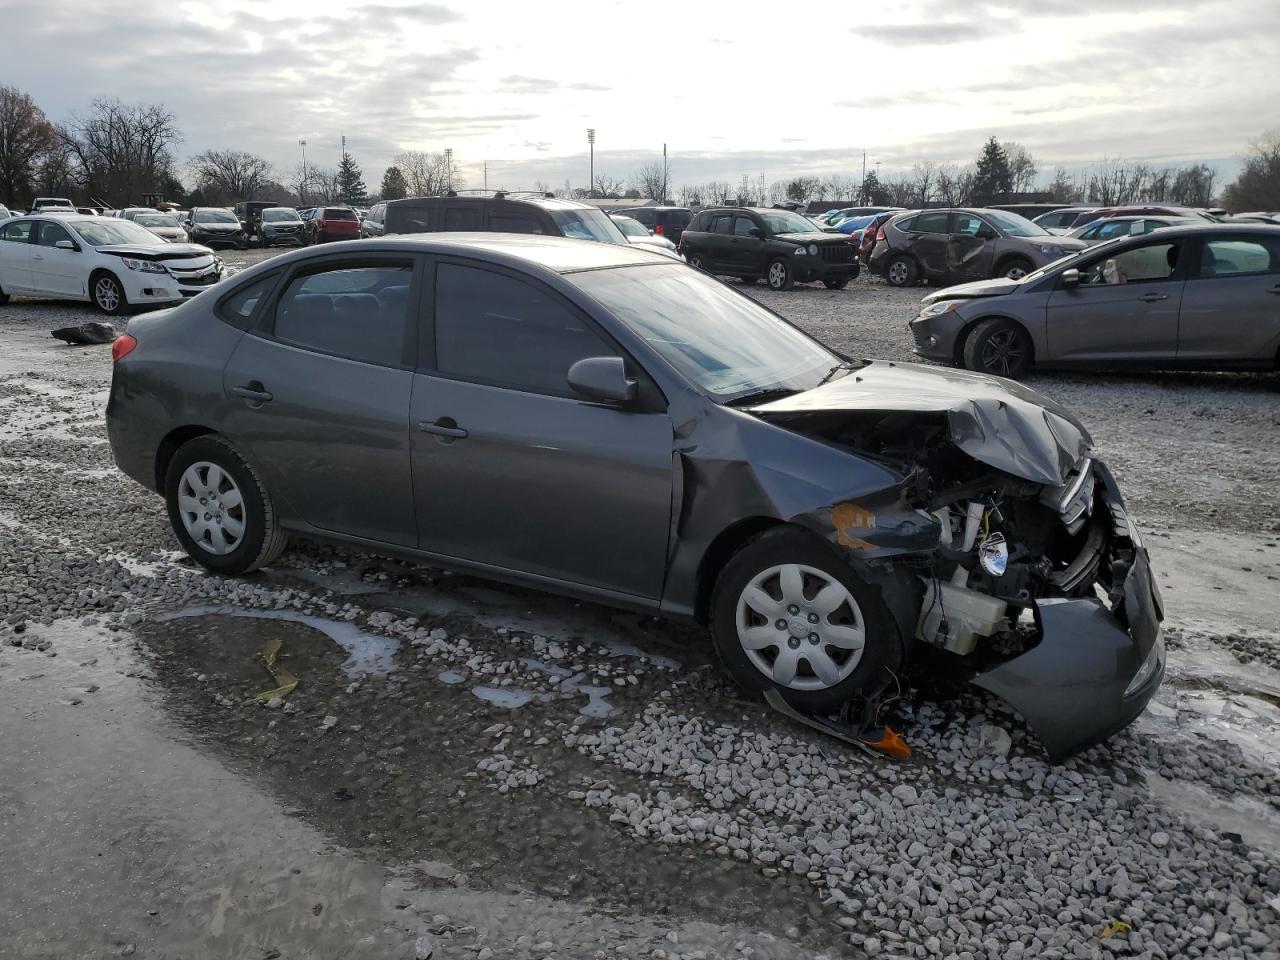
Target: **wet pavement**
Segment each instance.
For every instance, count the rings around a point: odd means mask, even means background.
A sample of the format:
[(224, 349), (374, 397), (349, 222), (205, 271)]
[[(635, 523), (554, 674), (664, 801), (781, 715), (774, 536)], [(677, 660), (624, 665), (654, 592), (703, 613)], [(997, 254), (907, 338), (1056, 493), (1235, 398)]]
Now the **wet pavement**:
[[(102, 348), (61, 348), (46, 333), (81, 308), (26, 306), (0, 316), (0, 823), (1, 955), (23, 957), (413, 957), (426, 936), (435, 957), (670, 957), (921, 956), (1052, 956), (1269, 956), (1280, 913), (1280, 727), (1276, 534), (1262, 522), (1229, 538), (1161, 519), (1147, 537), (1171, 613), (1168, 680), (1133, 730), (1057, 769), (1047, 764), (1020, 721), (996, 702), (968, 695), (941, 703), (907, 696), (894, 720), (918, 752), (907, 764), (871, 760), (779, 717), (729, 686), (697, 629), (340, 549), (298, 545), (270, 570), (238, 582), (201, 574), (174, 549), (160, 502), (112, 470), (101, 422), (109, 367)], [(266, 705), (257, 696), (279, 685), (262, 656), (271, 643), (298, 687)], [(1010, 736), (1007, 758), (982, 747), (993, 724)], [(1120, 917), (1136, 931), (1104, 947), (1102, 933)], [(1014, 900), (1039, 884), (1043, 890), (1022, 915)]]

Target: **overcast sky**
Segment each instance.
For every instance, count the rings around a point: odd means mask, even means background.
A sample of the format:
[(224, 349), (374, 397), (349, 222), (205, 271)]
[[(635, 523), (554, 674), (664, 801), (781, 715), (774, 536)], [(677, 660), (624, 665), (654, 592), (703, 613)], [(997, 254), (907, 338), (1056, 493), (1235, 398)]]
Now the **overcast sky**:
[(179, 119), (184, 157), (208, 148), (242, 148), (268, 157), (282, 178), (298, 163), (303, 138), (309, 163), (336, 166), (343, 133), (372, 190), (400, 149), (452, 150), (469, 186), (481, 186), (481, 160), (488, 160), (489, 187), (587, 182), (586, 128), (597, 128), (596, 170), (624, 179), (668, 144), (675, 183), (765, 175), (769, 181), (804, 173), (859, 175), (863, 151), (887, 173), (921, 160), (969, 161), (989, 134), (1025, 143), (1048, 173), (1057, 164), (1076, 167), (1105, 156), (1165, 162), (1211, 160), (1229, 172), (1250, 138), (1280, 123), (1280, 71), (1274, 54), (1280, 30), (1280, 0), (1024, 0), (1017, 4), (928, 0), (786, 4), (775, 2), (584, 2), (245, 0), (0, 0), (4, 42), (0, 81), (30, 93), (52, 119), (61, 120), (99, 95), (167, 104)]

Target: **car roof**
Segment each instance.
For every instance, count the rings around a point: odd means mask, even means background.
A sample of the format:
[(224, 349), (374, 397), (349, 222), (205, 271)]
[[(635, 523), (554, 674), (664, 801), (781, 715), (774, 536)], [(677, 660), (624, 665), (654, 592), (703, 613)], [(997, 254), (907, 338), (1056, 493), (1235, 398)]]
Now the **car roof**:
[(518, 268), (533, 265), (560, 274), (609, 268), (674, 263), (670, 258), (631, 244), (616, 244), (535, 234), (460, 232), (395, 235), (325, 244), (322, 248), (305, 248), (261, 263), (282, 263), (311, 256), (371, 251), (416, 252), (471, 257)]

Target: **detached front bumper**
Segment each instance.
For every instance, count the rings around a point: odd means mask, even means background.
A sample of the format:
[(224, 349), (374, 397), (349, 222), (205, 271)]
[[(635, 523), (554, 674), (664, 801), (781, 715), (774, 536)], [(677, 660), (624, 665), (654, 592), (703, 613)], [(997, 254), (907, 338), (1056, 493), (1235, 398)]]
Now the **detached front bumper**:
[(977, 675), (971, 682), (998, 696), (1019, 712), (1038, 737), (1055, 763), (1106, 739), (1128, 725), (1141, 713), (1161, 683), (1165, 666), (1165, 647), (1161, 627), (1163, 606), (1144, 545), (1129, 519), (1114, 480), (1103, 464), (1094, 466), (1111, 528), (1110, 561), (1112, 603), (1094, 597), (1042, 599), (1036, 603), (1036, 616), (1042, 637), (1036, 647)]

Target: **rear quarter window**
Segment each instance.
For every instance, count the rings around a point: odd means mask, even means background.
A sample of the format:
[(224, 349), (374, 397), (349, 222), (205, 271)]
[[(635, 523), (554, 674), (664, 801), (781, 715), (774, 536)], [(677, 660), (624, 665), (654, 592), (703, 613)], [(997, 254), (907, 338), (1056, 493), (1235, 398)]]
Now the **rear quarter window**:
[(238, 289), (223, 298), (216, 307), (215, 312), (222, 320), (230, 325), (242, 330), (251, 328), (263, 302), (272, 289), (281, 274), (273, 273)]

